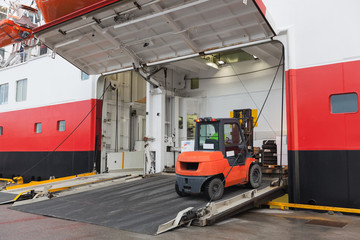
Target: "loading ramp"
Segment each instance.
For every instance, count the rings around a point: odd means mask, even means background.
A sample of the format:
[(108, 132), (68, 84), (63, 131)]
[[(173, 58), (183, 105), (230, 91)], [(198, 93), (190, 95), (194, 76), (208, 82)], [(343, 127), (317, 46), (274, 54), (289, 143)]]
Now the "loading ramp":
[(15, 201), (14, 200), (17, 196), (17, 194), (7, 193), (0, 192), (0, 205), (3, 204), (11, 203)]
[[(243, 202), (239, 204), (233, 202), (233, 207), (222, 212), (211, 216), (207, 219), (192, 219), (191, 222), (185, 221), (183, 215), (175, 225), (174, 221), (181, 211), (188, 208), (189, 206), (196, 210), (201, 209), (209, 202), (202, 196), (192, 196), (181, 198), (174, 191), (175, 175), (155, 175), (139, 180), (88, 191), (55, 198), (38, 202), (11, 207), (12, 209), (35, 214), (94, 224), (118, 229), (128, 231), (152, 235), (166, 231), (182, 225), (197, 222), (203, 224), (196, 224), (204, 226), (208, 225), (237, 213), (260, 205), (282, 194), (283, 194), (283, 187), (278, 187), (272, 188), (273, 192), (266, 194), (258, 194), (255, 198), (248, 198), (249, 202)], [(227, 205), (226, 201), (229, 201), (235, 197), (251, 194), (251, 190), (240, 186), (237, 186), (226, 189), (223, 200), (218, 201), (213, 204), (220, 204)], [(270, 186), (270, 181), (265, 181), (259, 189), (259, 193)], [(165, 225), (170, 222), (172, 225)]]

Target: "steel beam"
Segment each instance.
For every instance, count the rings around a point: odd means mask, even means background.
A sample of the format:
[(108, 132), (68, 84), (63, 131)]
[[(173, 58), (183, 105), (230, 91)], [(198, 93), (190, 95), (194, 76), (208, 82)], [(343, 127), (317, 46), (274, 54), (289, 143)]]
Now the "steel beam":
[(114, 29), (119, 28), (132, 24), (144, 21), (149, 20), (153, 18), (162, 16), (167, 14), (170, 13), (187, 8), (192, 7), (199, 4), (204, 3), (210, 1), (208, 0), (200, 0), (196, 1), (193, 1), (189, 3), (183, 4), (169, 9), (164, 11), (153, 14), (151, 14), (126, 22), (116, 25), (113, 26)]
[(96, 31), (101, 34), (105, 38), (112, 44), (115, 46), (113, 47), (123, 50), (126, 55), (127, 55), (132, 59), (135, 66), (139, 66), (140, 64), (140, 58), (132, 51), (128, 48), (122, 43), (115, 40), (113, 36), (112, 36), (97, 25), (92, 25), (91, 27)]
[[(162, 17), (169, 25), (175, 32), (173, 32), (180, 35), (180, 36), (184, 41), (195, 53), (198, 52), (198, 47), (189, 37), (186, 33), (186, 29), (185, 31), (175, 22), (174, 21), (169, 14), (164, 14), (166, 15), (162, 15)], [(155, 4), (151, 6), (153, 10), (157, 13), (164, 11), (158, 4)]]

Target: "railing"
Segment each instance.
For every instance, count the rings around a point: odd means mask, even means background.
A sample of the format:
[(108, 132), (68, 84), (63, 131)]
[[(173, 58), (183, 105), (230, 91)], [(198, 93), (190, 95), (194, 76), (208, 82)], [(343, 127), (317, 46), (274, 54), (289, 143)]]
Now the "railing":
[(41, 44), (41, 43), (38, 39), (32, 38), (33, 39), (26, 40), (26, 41), (13, 44), (12, 48), (11, 53), (3, 58), (0, 55), (0, 69), (2, 69), (20, 64), (24, 63), (41, 56), (50, 54), (50, 52), (45, 45)]

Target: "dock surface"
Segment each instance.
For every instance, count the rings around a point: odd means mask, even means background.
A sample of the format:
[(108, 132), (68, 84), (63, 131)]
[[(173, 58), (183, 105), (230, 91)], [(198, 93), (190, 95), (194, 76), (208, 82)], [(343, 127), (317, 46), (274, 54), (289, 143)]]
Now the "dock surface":
[[(197, 195), (181, 198), (174, 191), (175, 175), (157, 175), (134, 181), (65, 196), (34, 203), (12, 207), (12, 209), (34, 214), (94, 224), (118, 229), (133, 232), (152, 235), (156, 233), (158, 226), (176, 217), (177, 213), (182, 210), (189, 207), (199, 208), (205, 206), (208, 201), (203, 195)], [(229, 198), (236, 195), (251, 190), (241, 186), (235, 186), (226, 189), (223, 199)], [(269, 186), (270, 182), (268, 181), (263, 183), (261, 188)]]
[[(332, 240), (344, 239), (349, 240), (358, 240), (360, 235), (360, 218), (355, 216), (337, 215), (339, 214), (330, 215), (326, 213), (318, 213), (306, 211), (282, 211), (274, 209), (264, 209), (254, 210), (234, 216), (231, 218), (208, 227), (185, 227), (176, 229), (157, 236), (152, 236), (96, 225), (36, 215), (8, 209), (5, 204), (0, 207), (0, 230), (1, 234), (0, 239), (9, 240), (21, 240), (25, 239), (48, 240), (68, 240), (72, 239), (93, 240), (116, 240), (121, 239), (142, 240), (146, 239), (165, 240), (174, 239), (215, 240), (231, 240), (238, 239), (265, 240), (314, 239), (319, 240), (323, 239)], [(344, 227), (337, 227), (330, 223), (345, 223)], [(314, 224), (312, 220), (316, 220), (318, 224)]]

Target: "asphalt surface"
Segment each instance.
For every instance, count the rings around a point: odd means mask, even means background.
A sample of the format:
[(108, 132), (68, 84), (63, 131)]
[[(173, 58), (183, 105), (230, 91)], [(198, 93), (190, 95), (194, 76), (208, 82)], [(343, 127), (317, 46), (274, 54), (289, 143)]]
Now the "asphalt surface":
[(236, 239), (241, 240), (301, 240), (305, 239), (310, 240), (337, 240), (341, 239), (345, 240), (358, 240), (360, 235), (360, 217), (342, 215), (337, 213), (330, 215), (326, 213), (320, 213), (300, 211), (283, 211), (272, 209), (263, 209), (253, 210), (233, 217), (211, 226), (203, 227), (186, 227), (178, 228), (157, 236), (135, 233), (107, 227), (79, 222), (47, 217), (11, 210), (5, 205), (0, 206), (0, 240), (22, 240), (26, 239), (47, 240), (120, 240), (142, 240), (146, 239), (165, 240), (173, 239), (178, 240), (188, 239), (195, 240), (232, 240)]
[[(205, 206), (208, 201), (201, 195), (191, 196), (181, 198), (174, 192), (175, 176), (169, 175), (158, 175), (131, 182), (89, 191), (29, 204), (12, 207), (12, 209), (24, 212), (87, 223), (133, 232), (152, 235), (156, 233), (158, 226), (176, 217), (177, 213), (185, 208), (192, 207), (196, 209)], [(223, 199), (225, 199), (250, 190), (241, 186), (226, 188)], [(264, 182), (261, 188), (268, 186), (270, 182)]]

